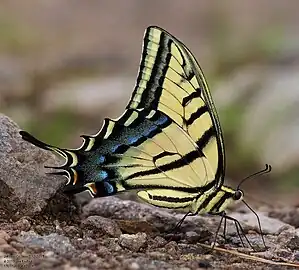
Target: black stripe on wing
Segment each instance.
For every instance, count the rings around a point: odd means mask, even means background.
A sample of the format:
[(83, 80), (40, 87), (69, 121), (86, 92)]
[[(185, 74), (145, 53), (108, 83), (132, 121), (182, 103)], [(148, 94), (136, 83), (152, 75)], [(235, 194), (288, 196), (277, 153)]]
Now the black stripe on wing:
[(188, 166), (191, 162), (200, 157), (199, 154), (200, 153), (196, 150), (192, 151), (187, 154), (181, 157), (181, 158), (166, 164), (162, 165), (157, 168), (145, 171), (142, 171), (134, 173), (124, 179), (127, 180), (143, 176), (155, 174), (158, 174), (162, 172), (166, 172), (171, 170), (185, 166)]
[(153, 195), (149, 193), (148, 194), (149, 199), (156, 201), (170, 202), (174, 203), (178, 203), (191, 202), (195, 200), (201, 196), (201, 194), (199, 194), (196, 196), (185, 197), (181, 198), (177, 197), (161, 196), (157, 195)]
[(203, 106), (199, 108), (198, 107), (197, 111), (192, 113), (190, 117), (190, 118), (184, 120), (187, 126), (189, 126), (193, 124), (194, 122), (195, 121), (201, 117), (204, 113), (208, 112), (208, 108), (207, 106)]
[(208, 144), (210, 140), (214, 137), (216, 137), (216, 131), (214, 127), (212, 125), (208, 130), (207, 129), (201, 137), (196, 143), (198, 147), (199, 150), (202, 151), (203, 151), (203, 150)]
[(128, 185), (126, 181), (121, 179), (120, 184), (125, 190), (139, 190), (158, 189), (162, 189), (169, 190), (180, 191), (190, 193), (198, 193), (202, 194), (202, 193), (207, 191), (214, 187), (216, 183), (216, 181), (214, 180), (208, 183), (207, 185), (199, 187), (190, 187), (170, 186), (162, 186), (158, 184), (156, 185), (141, 185), (143, 184), (137, 185)]

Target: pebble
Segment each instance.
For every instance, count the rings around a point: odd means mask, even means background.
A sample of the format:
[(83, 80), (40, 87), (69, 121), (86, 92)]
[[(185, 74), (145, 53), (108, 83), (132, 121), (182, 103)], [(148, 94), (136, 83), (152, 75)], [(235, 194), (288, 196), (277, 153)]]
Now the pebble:
[(299, 236), (295, 235), (292, 237), (291, 237), (287, 243), (287, 247), (292, 250), (298, 250), (299, 246)]
[(201, 260), (198, 262), (198, 266), (201, 268), (211, 268), (212, 266), (208, 260)]
[(0, 239), (2, 239), (6, 241), (7, 242), (10, 238), (9, 234), (2, 230), (0, 230)]
[(89, 216), (88, 218), (82, 221), (82, 226), (85, 228), (89, 228), (96, 232), (100, 230), (102, 232), (112, 237), (118, 237), (121, 235), (121, 231), (117, 223), (114, 221), (110, 219), (99, 216)]
[(39, 251), (39, 252), (43, 250), (48, 250), (53, 251), (59, 254), (66, 254), (74, 252), (75, 250), (74, 246), (71, 244), (70, 239), (62, 235), (61, 235), (54, 233), (47, 235), (39, 235), (32, 231), (28, 231), (30, 232), (21, 232), (21, 233), (18, 237), (18, 241), (29, 247), (37, 252)]
[(153, 244), (154, 242), (153, 247), (162, 247), (166, 245), (167, 243), (167, 242), (164, 238), (160, 236), (156, 236), (154, 239)]
[(151, 251), (153, 252), (148, 252), (148, 254), (152, 259), (157, 260), (166, 260), (169, 256), (169, 255), (162, 252), (156, 251)]
[(11, 241), (10, 244), (12, 247), (19, 251), (22, 251), (25, 247), (23, 244), (15, 241)]
[(78, 227), (74, 226), (65, 226), (63, 229), (64, 232), (67, 236), (72, 237), (82, 237), (82, 232)]
[(295, 252), (294, 257), (295, 260), (299, 261), (299, 251), (297, 252)]
[(128, 269), (131, 270), (139, 270), (140, 269), (140, 265), (138, 263), (134, 262), (132, 263), (128, 266)]
[(177, 243), (173, 241), (170, 242), (165, 245), (165, 249), (166, 248), (168, 254), (172, 255), (176, 255), (179, 248), (178, 247)]
[(277, 240), (276, 238), (278, 244), (283, 247), (286, 246), (291, 249), (296, 249), (296, 247), (298, 247), (299, 242), (299, 238), (296, 233), (295, 229), (290, 229), (281, 231), (279, 235), (277, 236)]
[(52, 251), (45, 251), (43, 255), (44, 255), (44, 256), (49, 258), (54, 257), (55, 253)]
[(145, 246), (147, 241), (147, 237), (146, 233), (139, 233), (131, 235), (127, 234), (122, 234), (119, 238), (119, 242), (120, 246), (121, 246), (128, 249), (132, 251), (138, 252), (141, 248)]
[(83, 267), (71, 266), (68, 264), (67, 264), (63, 266), (63, 270), (88, 270), (88, 268)]
[(106, 247), (101, 245), (97, 247), (97, 250), (96, 254), (100, 257), (104, 257), (111, 256), (111, 251)]
[(5, 239), (1, 238), (0, 239), (0, 246), (8, 243), (7, 242)]
[(8, 244), (4, 244), (0, 246), (0, 252), (1, 252), (12, 255), (13, 254), (17, 253), (17, 250)]
[(188, 243), (192, 243), (190, 244), (198, 242), (200, 239), (200, 235), (197, 233), (193, 231), (188, 231), (188, 233), (187, 231), (185, 235), (186, 237), (186, 241), (187, 239)]
[(15, 221), (14, 228), (15, 229), (19, 231), (25, 231), (25, 232), (29, 231), (31, 227), (31, 223), (27, 220), (29, 219), (23, 218), (21, 219), (16, 222)]
[(97, 243), (95, 239), (89, 237), (85, 237), (82, 239), (83, 238), (77, 239), (76, 244), (78, 248), (79, 246), (79, 248), (84, 250), (89, 249), (95, 249), (97, 245)]

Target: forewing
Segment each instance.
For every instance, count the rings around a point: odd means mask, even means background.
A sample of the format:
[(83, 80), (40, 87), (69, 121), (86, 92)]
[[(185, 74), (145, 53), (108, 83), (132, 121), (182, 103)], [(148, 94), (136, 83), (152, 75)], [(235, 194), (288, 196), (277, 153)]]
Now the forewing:
[(158, 27), (153, 26), (148, 28), (145, 32), (142, 55), (139, 72), (135, 88), (127, 108), (142, 109), (150, 109), (159, 110), (167, 115), (181, 127), (191, 138), (207, 159), (214, 173), (212, 181), (216, 178), (218, 187), (222, 186), (225, 170), (225, 160), (223, 138), (216, 110), (203, 74), (199, 66), (194, 57), (186, 46), (166, 31)]

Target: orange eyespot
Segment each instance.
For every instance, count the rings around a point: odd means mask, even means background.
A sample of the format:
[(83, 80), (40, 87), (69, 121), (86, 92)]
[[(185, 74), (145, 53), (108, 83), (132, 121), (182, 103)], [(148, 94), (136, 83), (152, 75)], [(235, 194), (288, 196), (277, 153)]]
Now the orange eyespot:
[(94, 197), (95, 194), (96, 196), (97, 190), (95, 185), (92, 181), (92, 183), (88, 183), (83, 186), (87, 187)]

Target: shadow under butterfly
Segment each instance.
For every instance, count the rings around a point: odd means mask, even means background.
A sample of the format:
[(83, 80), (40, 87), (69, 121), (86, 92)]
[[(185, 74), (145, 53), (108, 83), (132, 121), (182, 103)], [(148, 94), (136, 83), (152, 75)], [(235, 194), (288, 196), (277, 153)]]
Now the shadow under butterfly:
[[(243, 199), (243, 193), (240, 189), (240, 184), (235, 190), (224, 185), (225, 167), (225, 157), (223, 135), (216, 110), (201, 68), (188, 48), (176, 38), (164, 30), (156, 26), (150, 26), (145, 30), (142, 55), (136, 84), (131, 98), (122, 116), (117, 119), (105, 119), (101, 130), (94, 136), (82, 135), (84, 142), (79, 149), (68, 149), (56, 147), (40, 141), (25, 131), (19, 131), (23, 139), (41, 148), (55, 152), (65, 159), (65, 163), (58, 167), (45, 167), (60, 170), (51, 174), (62, 175), (68, 178), (64, 191), (73, 194), (86, 190), (94, 197), (108, 196), (128, 190), (136, 190), (138, 197), (151, 204), (160, 207), (183, 210), (188, 214), (176, 225), (177, 229), (188, 215), (196, 215), (205, 213), (221, 216), (221, 220), (215, 236), (214, 246), (222, 221), (226, 229), (226, 220), (232, 220), (243, 245), (240, 231), (248, 243), (252, 247), (244, 232), (240, 223), (235, 219), (226, 215), (225, 209), (231, 204), (242, 201), (256, 215), (263, 243), (266, 248), (258, 216)], [(272, 167), (266, 164), (266, 169), (253, 175), (270, 172)]]

